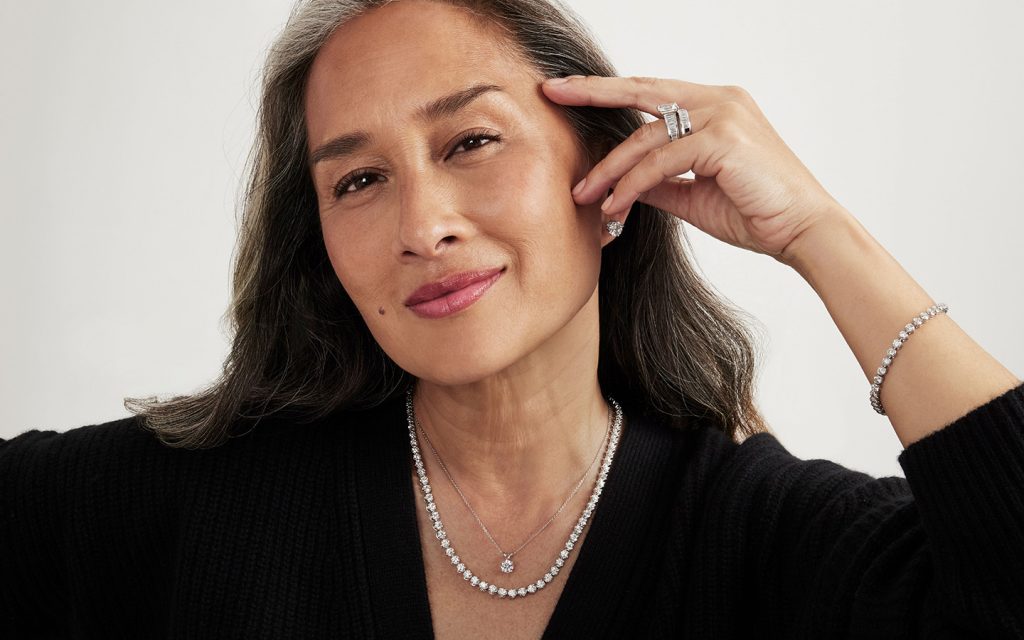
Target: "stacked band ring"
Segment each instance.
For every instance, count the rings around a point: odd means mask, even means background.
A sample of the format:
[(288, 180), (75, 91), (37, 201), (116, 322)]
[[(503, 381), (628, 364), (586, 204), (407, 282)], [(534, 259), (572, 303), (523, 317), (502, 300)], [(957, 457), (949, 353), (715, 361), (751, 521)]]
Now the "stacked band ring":
[(665, 121), (671, 142), (691, 133), (691, 125), (687, 109), (680, 108), (678, 104), (673, 102), (659, 105), (658, 109)]

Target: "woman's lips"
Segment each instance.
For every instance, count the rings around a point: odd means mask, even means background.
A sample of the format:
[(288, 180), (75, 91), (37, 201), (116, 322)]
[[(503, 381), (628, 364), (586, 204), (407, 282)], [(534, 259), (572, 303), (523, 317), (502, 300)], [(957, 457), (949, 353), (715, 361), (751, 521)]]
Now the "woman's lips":
[(483, 295), (504, 273), (504, 268), (489, 277), (475, 281), (460, 289), (451, 291), (437, 298), (407, 306), (408, 308), (421, 317), (430, 318), (441, 318), (455, 313), (471, 305)]

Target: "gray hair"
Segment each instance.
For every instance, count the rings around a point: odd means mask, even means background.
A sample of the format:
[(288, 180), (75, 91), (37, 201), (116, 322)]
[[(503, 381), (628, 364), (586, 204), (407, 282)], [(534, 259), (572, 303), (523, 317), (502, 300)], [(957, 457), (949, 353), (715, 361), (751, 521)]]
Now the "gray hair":
[[(338, 25), (393, 0), (299, 0), (268, 54), (263, 71), (256, 139), (247, 163), (248, 181), (242, 204), (229, 313), (232, 345), (219, 379), (195, 393), (168, 398), (125, 398), (125, 406), (167, 446), (194, 449), (219, 446), (273, 413), (297, 422), (311, 422), (339, 410), (369, 408), (395, 398), (415, 379), (395, 364), (378, 345), (331, 267), (320, 230), (317, 200), (306, 159), (307, 138), (304, 114), (304, 88), (313, 59)], [(682, 245), (687, 239), (679, 218), (638, 201), (621, 236), (604, 248), (599, 283), (600, 345), (598, 376), (602, 391), (615, 397), (627, 411), (656, 418), (682, 430), (700, 418), (737, 441), (768, 428), (753, 400), (756, 369), (752, 335), (742, 312), (714, 293), (696, 271)], [(580, 18), (559, 0), (433, 0), (464, 9), (501, 35), (495, 42), (547, 77), (571, 75), (617, 75)], [(562, 107), (592, 164), (646, 122), (640, 112), (632, 109)]]

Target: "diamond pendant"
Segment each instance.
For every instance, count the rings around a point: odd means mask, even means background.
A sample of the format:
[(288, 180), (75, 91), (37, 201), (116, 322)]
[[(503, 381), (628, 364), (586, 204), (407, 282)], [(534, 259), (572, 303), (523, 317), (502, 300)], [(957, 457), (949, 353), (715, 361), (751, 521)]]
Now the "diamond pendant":
[(514, 569), (514, 565), (509, 556), (506, 556), (504, 560), (500, 563), (500, 568), (503, 573), (511, 573)]

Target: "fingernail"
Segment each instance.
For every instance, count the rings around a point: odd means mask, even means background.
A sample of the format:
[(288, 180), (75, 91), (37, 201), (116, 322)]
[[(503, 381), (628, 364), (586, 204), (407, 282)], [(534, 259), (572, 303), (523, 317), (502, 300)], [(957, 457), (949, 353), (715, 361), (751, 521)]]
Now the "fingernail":
[(614, 193), (610, 194), (601, 206), (601, 211), (607, 211), (610, 206), (612, 202), (614, 197)]
[(585, 176), (573, 189), (572, 192), (573, 196), (578, 196), (583, 190), (587, 180)]

